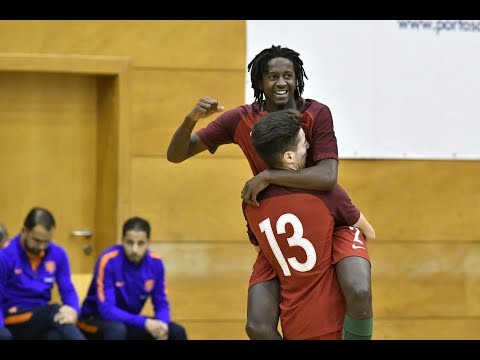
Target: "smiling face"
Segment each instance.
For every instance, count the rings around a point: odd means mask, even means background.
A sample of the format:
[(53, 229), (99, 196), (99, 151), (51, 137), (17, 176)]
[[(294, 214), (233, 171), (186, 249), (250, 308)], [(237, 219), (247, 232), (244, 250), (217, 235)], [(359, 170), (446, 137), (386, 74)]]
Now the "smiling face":
[(296, 80), (294, 65), (292, 61), (286, 58), (279, 57), (271, 59), (268, 63), (268, 67), (267, 72), (263, 74), (260, 87), (264, 94), (266, 99), (266, 107), (269, 112), (271, 112), (282, 109), (295, 108), (296, 106), (294, 94), (297, 84), (297, 78)]

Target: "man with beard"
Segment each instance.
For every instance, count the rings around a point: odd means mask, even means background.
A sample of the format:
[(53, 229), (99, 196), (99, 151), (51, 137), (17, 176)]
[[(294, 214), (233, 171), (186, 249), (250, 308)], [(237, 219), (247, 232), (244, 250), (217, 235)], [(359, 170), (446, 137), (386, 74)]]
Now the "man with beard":
[[(0, 339), (9, 340), (85, 340), (84, 336), (76, 326), (79, 310), (79, 299), (71, 279), (70, 266), (66, 251), (52, 241), (55, 224), (54, 218), (49, 210), (39, 207), (35, 207), (27, 214), (21, 232), (6, 243), (0, 253)], [(49, 304), (53, 287), (56, 282), (63, 304)]]
[[(159, 255), (149, 250), (150, 240), (150, 224), (144, 218), (134, 217), (127, 220), (123, 225), (122, 238), (122, 243), (111, 247), (103, 252), (99, 257), (96, 264), (93, 278), (88, 291), (87, 297), (82, 306), (81, 316), (78, 325), (88, 339), (97, 340), (187, 340), (187, 335), (183, 326), (172, 321), (170, 317), (170, 308), (165, 288), (165, 271), (163, 262)], [(153, 317), (142, 316), (141, 311), (149, 297), (151, 297), (155, 313)]]

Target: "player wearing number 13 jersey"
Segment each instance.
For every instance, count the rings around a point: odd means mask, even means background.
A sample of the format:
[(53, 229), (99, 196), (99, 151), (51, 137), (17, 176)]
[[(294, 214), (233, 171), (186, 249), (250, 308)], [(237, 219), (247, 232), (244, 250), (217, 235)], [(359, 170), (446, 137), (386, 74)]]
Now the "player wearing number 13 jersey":
[[(270, 184), (258, 197), (261, 206), (257, 207), (243, 203), (243, 209), (250, 238), (254, 245), (259, 245), (264, 255), (279, 277), (281, 293), (280, 314), (283, 335), (284, 339), (341, 339), (345, 313), (345, 300), (335, 273), (333, 244), (332, 240), (335, 227), (346, 226), (350, 235), (346, 235), (346, 241), (350, 241), (353, 249), (362, 248), (366, 253), (366, 244), (359, 230), (369, 233), (374, 231), (363, 215), (352, 203), (346, 192), (338, 185), (330, 192), (321, 192), (294, 189)], [(266, 115), (254, 125), (251, 136), (253, 147), (270, 168), (297, 170), (304, 168), (309, 144), (300, 123), (299, 112), (294, 109), (287, 109)], [(359, 228), (347, 226), (354, 225)]]
[[(284, 339), (341, 339), (341, 332), (345, 315), (345, 300), (338, 282), (332, 262), (332, 237), (335, 224), (355, 224), (360, 216), (360, 212), (350, 201), (349, 197), (341, 187), (337, 185), (334, 190), (324, 193), (293, 189), (271, 185), (259, 195), (260, 207), (255, 207), (245, 204), (245, 214), (250, 230), (250, 237), (257, 240), (263, 253), (279, 277), (282, 300), (280, 304), (280, 317)], [(351, 232), (352, 243), (364, 247), (364, 242), (357, 228), (346, 229)]]
[[(249, 204), (258, 206), (257, 195), (270, 184), (286, 186), (302, 189), (327, 191), (332, 190), (337, 182), (338, 166), (338, 151), (332, 116), (328, 106), (312, 99), (302, 98), (306, 76), (300, 54), (293, 50), (285, 47), (272, 45), (258, 53), (248, 65), (255, 102), (243, 105), (227, 110), (216, 99), (206, 96), (200, 99), (182, 122), (173, 135), (167, 151), (167, 160), (178, 164), (207, 150), (214, 154), (219, 147), (226, 144), (235, 144), (240, 147), (249, 163), (254, 176), (246, 182), (241, 192), (242, 199)], [(371, 339), (373, 323), (370, 264), (366, 247), (353, 249), (349, 232), (334, 232), (334, 252), (335, 270), (346, 300), (346, 314), (344, 328), (345, 339)], [(263, 116), (286, 108), (299, 110), (302, 125), (305, 129), (310, 148), (305, 169), (293, 172), (277, 168), (266, 170), (266, 164), (257, 154), (251, 143), (250, 133), (255, 123)], [(279, 313), (280, 292), (278, 278), (261, 250), (253, 267), (252, 275), (249, 280), (247, 307), (246, 331), (250, 339), (282, 339), (277, 329)], [(199, 121), (217, 113), (222, 113), (205, 127), (193, 132)]]

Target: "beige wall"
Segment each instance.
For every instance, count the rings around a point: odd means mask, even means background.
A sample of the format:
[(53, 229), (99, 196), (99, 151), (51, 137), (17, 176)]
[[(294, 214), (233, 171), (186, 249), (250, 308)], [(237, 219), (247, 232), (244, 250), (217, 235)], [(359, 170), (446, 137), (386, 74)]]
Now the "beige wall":
[[(217, 98), (227, 109), (243, 103), (245, 62), (245, 21), (0, 21), (0, 52), (126, 56), (132, 58), (131, 101), (131, 142), (128, 215), (146, 216), (152, 223), (153, 248), (162, 254), (167, 266), (167, 277), (174, 319), (187, 324), (191, 338), (200, 339), (244, 339), (247, 281), (255, 256), (246, 239), (240, 207), (240, 190), (251, 173), (241, 152), (233, 146), (222, 147), (214, 157), (207, 152), (182, 164), (170, 164), (165, 155), (170, 138), (180, 122), (200, 97), (207, 95)], [(378, 238), (370, 246), (374, 291), (375, 339), (480, 339), (480, 292), (479, 288), (480, 230), (476, 225), (480, 209), (480, 191), (477, 185), (480, 163), (473, 161), (426, 161), (340, 160), (339, 180), (376, 229)]]

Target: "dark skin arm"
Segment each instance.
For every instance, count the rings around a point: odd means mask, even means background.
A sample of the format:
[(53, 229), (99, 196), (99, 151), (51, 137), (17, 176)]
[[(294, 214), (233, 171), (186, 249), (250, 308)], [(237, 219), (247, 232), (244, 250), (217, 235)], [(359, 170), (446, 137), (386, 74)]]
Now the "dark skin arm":
[(196, 134), (191, 134), (196, 123), (189, 121), (187, 117), (174, 134), (167, 151), (167, 160), (173, 163), (180, 163), (189, 158), (194, 156), (199, 153), (207, 150), (207, 146), (202, 142)]
[(192, 110), (186, 117), (174, 134), (169, 145), (167, 152), (167, 160), (174, 163), (180, 163), (189, 158), (203, 151), (207, 150), (207, 147), (196, 134), (191, 135), (198, 120), (205, 118), (213, 114), (221, 112), (224, 110), (224, 106), (218, 106), (218, 101), (209, 97), (204, 97), (198, 101), (198, 102)]
[(247, 181), (242, 190), (241, 195), (242, 199), (247, 203), (258, 207), (257, 195), (270, 184), (274, 184), (293, 188), (310, 190), (327, 191), (333, 189), (337, 182), (338, 166), (338, 161), (335, 159), (325, 159), (318, 162), (313, 166), (294, 171), (289, 170), (269, 169), (263, 171)]

